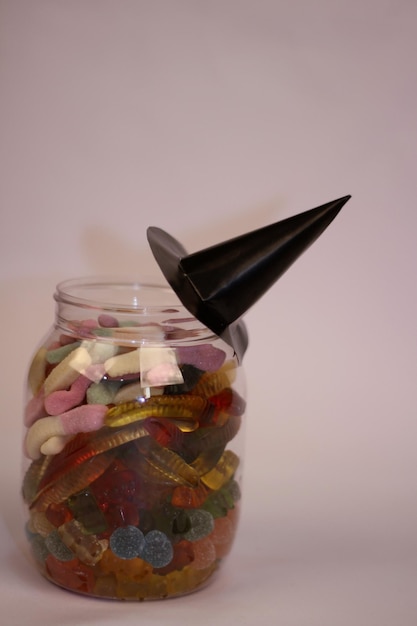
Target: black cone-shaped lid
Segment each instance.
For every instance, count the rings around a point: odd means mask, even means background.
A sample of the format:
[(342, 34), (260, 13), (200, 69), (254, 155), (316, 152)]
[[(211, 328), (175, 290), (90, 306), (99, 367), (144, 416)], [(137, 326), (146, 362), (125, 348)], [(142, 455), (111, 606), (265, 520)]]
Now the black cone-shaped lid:
[(346, 196), (329, 203), (210, 247), (198, 252), (188, 255), (182, 245), (164, 231), (155, 227), (150, 227), (147, 232), (149, 244), (156, 259), (166, 278), (186, 308), (199, 320), (233, 346), (238, 356), (242, 357), (247, 345), (247, 335), (243, 323), (238, 320), (276, 281), (292, 264), (321, 234), (336, 216), (351, 196)]

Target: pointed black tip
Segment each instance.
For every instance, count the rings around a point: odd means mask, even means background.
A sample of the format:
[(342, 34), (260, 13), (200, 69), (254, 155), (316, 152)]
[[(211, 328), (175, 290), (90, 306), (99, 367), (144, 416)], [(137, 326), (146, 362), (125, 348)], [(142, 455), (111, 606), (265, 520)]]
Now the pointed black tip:
[(240, 318), (320, 235), (335, 218), (351, 196), (347, 195), (330, 202), (273, 224), (189, 255), (178, 241), (160, 228), (150, 226), (147, 231), (148, 240), (153, 253), (166, 278), (186, 308), (212, 331), (226, 339), (242, 356), (247, 344), (247, 337)]
[(340, 203), (340, 208), (341, 208), (350, 200), (352, 196), (349, 193), (348, 195), (341, 197), (333, 202)]
[(344, 196), (337, 199), (332, 202), (328, 203), (328, 206), (333, 204), (333, 208), (336, 212), (336, 214), (341, 210), (346, 203), (350, 200), (352, 196), (350, 194), (345, 196)]

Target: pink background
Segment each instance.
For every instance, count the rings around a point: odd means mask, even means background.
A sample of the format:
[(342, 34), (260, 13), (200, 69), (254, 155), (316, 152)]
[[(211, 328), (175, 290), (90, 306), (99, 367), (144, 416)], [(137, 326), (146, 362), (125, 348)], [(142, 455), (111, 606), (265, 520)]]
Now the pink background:
[[(0, 545), (1, 605), (8, 625), (181, 624), (185, 623), (302, 626), (416, 626), (417, 618), (416, 226), (416, 109), (417, 5), (414, 0), (255, 0), (0, 0), (0, 172), (1, 180), (0, 277), (2, 340), (2, 401)], [(149, 224), (171, 231), (191, 251), (278, 220), (349, 193), (354, 196), (325, 234), (246, 316), (251, 338), (246, 364), (249, 401), (243, 519), (235, 549), (219, 578), (207, 590), (180, 600), (138, 605), (91, 600), (66, 593), (42, 580), (23, 556), (19, 492), (23, 377), (31, 352), (53, 319), (55, 282), (78, 275), (133, 273), (141, 277), (158, 273), (144, 235)]]

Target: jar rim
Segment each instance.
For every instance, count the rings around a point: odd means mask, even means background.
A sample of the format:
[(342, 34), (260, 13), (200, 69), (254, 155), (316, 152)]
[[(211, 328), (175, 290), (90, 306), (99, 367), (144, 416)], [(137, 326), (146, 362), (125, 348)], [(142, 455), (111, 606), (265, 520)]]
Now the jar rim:
[(55, 302), (89, 308), (97, 308), (122, 312), (132, 312), (137, 313), (144, 310), (163, 311), (170, 307), (178, 308), (191, 315), (170, 286), (154, 279), (139, 280), (133, 277), (125, 276), (86, 276), (77, 278), (66, 279), (58, 283), (54, 295)]

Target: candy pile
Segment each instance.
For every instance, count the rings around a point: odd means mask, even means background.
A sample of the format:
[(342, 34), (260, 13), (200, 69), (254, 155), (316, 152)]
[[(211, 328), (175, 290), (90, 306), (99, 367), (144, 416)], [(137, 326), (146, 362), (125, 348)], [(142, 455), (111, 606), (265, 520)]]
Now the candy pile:
[(198, 339), (192, 343), (181, 341), (181, 329), (161, 324), (142, 326), (122, 323), (107, 314), (97, 319), (71, 323), (71, 328), (62, 335), (56, 330), (33, 358), (28, 377), (31, 394), (25, 413), (25, 452), (30, 461), (24, 478), (22, 492), (29, 514), (27, 533), (39, 569), (48, 579), (67, 589), (96, 596), (138, 600), (171, 596), (190, 592), (203, 584), (217, 568), (220, 561), (229, 551), (236, 531), (240, 494), (238, 479), (239, 457), (228, 445), (239, 431), (246, 403), (236, 390), (237, 363), (221, 341), (221, 348)]

